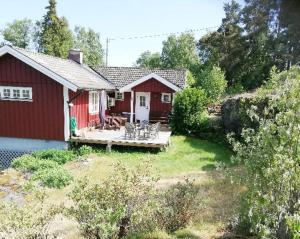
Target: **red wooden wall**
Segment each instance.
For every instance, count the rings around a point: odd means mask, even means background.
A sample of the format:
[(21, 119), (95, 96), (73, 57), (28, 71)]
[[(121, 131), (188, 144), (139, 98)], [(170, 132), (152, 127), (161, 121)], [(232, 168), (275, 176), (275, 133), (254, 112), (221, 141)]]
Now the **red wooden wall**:
[[(146, 81), (132, 88), (133, 92), (151, 92), (150, 111), (150, 117), (153, 116), (166, 116), (172, 109), (172, 104), (170, 103), (162, 103), (161, 100), (161, 94), (164, 93), (174, 93), (175, 91), (158, 81), (153, 78), (151, 79)], [(116, 100), (116, 104), (115, 107), (111, 107), (109, 111), (109, 113), (113, 113), (120, 114), (123, 112), (130, 112), (130, 101), (131, 93), (129, 92), (125, 92), (124, 95), (124, 101), (120, 101)], [(135, 107), (134, 105), (134, 109), (135, 111)]]
[[(90, 126), (93, 123), (99, 123), (100, 121), (99, 117), (99, 113), (93, 114), (89, 114), (89, 92), (85, 91), (79, 94), (79, 92), (75, 92), (69, 91), (69, 99), (70, 101), (73, 97), (77, 97), (72, 101), (74, 107), (71, 107), (71, 117), (75, 117), (76, 119), (77, 124), (77, 128), (80, 129)], [(75, 96), (79, 95), (78, 97)]]
[(6, 54), (0, 58), (0, 86), (9, 86), (32, 87), (33, 101), (31, 102), (14, 101), (0, 100), (0, 137), (9, 137), (26, 138), (52, 140), (64, 140), (64, 115), (63, 92), (63, 86), (33, 68), (10, 55)]

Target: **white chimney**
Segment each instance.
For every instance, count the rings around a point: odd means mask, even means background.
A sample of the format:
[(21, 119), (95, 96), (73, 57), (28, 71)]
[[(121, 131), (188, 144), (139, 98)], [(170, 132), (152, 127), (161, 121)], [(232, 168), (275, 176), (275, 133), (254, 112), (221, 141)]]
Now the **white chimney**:
[(79, 49), (70, 49), (69, 51), (69, 55), (68, 57), (69, 59), (74, 61), (80, 64), (84, 63), (83, 62), (83, 52)]

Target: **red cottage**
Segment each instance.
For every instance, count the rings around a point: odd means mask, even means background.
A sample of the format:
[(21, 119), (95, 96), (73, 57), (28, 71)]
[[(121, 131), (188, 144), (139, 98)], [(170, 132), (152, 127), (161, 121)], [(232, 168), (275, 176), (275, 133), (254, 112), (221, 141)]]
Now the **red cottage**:
[(49, 148), (65, 148), (70, 137), (70, 119), (75, 118), (78, 130), (105, 122), (105, 117), (111, 114), (127, 116), (130, 121), (165, 119), (172, 108), (172, 101), (176, 92), (181, 90), (185, 87), (186, 75), (186, 70), (174, 70), (146, 69), (131, 67), (103, 67), (94, 69), (82, 64), (83, 54), (78, 50), (70, 50), (69, 59), (62, 59), (9, 46), (5, 46), (0, 49), (0, 154), (10, 150), (22, 152)]

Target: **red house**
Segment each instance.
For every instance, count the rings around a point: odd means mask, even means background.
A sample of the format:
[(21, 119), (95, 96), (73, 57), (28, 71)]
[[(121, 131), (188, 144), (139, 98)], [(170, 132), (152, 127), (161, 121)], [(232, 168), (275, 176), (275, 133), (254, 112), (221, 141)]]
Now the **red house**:
[(174, 93), (185, 88), (186, 70), (154, 70), (129, 67), (105, 67), (94, 69), (82, 64), (82, 52), (75, 50), (70, 50), (69, 59), (62, 59), (9, 46), (5, 46), (0, 49), (0, 150), (13, 150), (18, 151), (43, 149), (48, 148), (66, 148), (70, 135), (70, 119), (75, 118), (79, 130), (94, 124), (102, 123), (106, 115), (113, 114), (128, 116), (130, 121), (151, 120), (162, 117), (166, 117), (171, 110)]

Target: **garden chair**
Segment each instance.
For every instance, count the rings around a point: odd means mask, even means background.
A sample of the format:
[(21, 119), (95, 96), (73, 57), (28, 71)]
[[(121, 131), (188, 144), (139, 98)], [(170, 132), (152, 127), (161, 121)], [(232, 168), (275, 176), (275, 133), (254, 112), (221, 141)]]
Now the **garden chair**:
[(134, 139), (136, 136), (136, 131), (134, 125), (127, 122), (125, 124), (125, 138), (126, 140), (128, 135), (129, 139)]
[(148, 126), (144, 133), (144, 138), (157, 138), (159, 136), (160, 126), (160, 122), (157, 123), (152, 125), (149, 125), (149, 128)]

